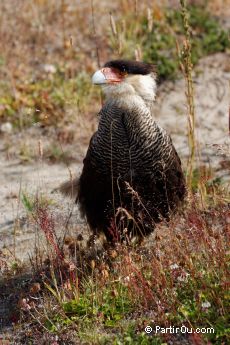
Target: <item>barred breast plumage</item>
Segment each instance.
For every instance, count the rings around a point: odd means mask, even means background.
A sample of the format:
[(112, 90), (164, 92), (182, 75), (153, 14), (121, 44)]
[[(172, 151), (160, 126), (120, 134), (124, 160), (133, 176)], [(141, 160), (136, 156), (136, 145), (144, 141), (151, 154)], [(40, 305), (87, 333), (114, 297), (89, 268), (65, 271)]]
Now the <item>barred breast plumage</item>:
[(92, 229), (96, 232), (103, 231), (108, 240), (113, 242), (124, 237), (137, 235), (145, 235), (153, 231), (155, 224), (164, 218), (168, 219), (170, 215), (184, 198), (185, 192), (185, 183), (179, 158), (168, 134), (154, 120), (150, 110), (141, 102), (130, 102), (128, 107), (116, 100), (108, 100), (99, 113), (100, 117), (98, 130), (91, 139), (79, 183), (79, 201), (82, 212), (86, 217)]

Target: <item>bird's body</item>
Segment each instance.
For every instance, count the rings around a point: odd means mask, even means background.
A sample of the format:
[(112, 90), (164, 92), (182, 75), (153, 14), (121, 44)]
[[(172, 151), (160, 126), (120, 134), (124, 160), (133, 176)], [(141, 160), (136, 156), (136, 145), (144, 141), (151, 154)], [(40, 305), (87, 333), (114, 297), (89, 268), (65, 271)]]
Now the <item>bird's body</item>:
[[(155, 97), (155, 77), (149, 64), (117, 60), (106, 64), (104, 69), (112, 82), (105, 85), (104, 89), (106, 96), (106, 100), (99, 114), (99, 123), (97, 132), (92, 136), (84, 162), (83, 170), (79, 180), (78, 199), (82, 212), (86, 217), (91, 229), (96, 233), (103, 232), (109, 242), (113, 242), (128, 236), (139, 235), (143, 236), (153, 231), (155, 224), (164, 218), (168, 220), (170, 215), (184, 198), (185, 192), (185, 182), (179, 158), (168, 134), (155, 122), (152, 112), (152, 103)], [(97, 84), (103, 84), (102, 75), (96, 75), (95, 79)]]

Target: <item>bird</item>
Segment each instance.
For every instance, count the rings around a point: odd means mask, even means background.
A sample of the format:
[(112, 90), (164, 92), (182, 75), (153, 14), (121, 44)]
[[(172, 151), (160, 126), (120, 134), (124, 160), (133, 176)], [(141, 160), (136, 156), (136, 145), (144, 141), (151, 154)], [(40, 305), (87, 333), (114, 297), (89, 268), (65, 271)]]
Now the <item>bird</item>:
[[(97, 131), (91, 137), (86, 155), (83, 161), (83, 167), (80, 177), (72, 183), (72, 188), (77, 196), (76, 200), (79, 204), (82, 215), (86, 217), (88, 223), (94, 235), (103, 233), (108, 243), (115, 243), (119, 241), (128, 241), (135, 237), (144, 238), (155, 230), (156, 224), (164, 220), (169, 221), (170, 217), (175, 213), (184, 200), (186, 193), (186, 184), (180, 159), (169, 135), (155, 120), (153, 105), (155, 100), (157, 84), (156, 68), (154, 64), (139, 61), (123, 60), (110, 60), (100, 69), (95, 72), (92, 77), (92, 83), (101, 86), (105, 97), (102, 107), (98, 115), (99, 119)], [(63, 184), (62, 190), (66, 195), (71, 189), (70, 184)]]

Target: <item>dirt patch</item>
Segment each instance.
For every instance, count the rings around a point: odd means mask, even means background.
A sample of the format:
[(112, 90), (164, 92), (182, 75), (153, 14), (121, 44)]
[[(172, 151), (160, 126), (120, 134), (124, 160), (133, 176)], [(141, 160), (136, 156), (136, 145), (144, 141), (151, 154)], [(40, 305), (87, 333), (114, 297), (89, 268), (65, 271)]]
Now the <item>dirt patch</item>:
[[(229, 82), (230, 78), (230, 58), (229, 54), (218, 54), (202, 59), (195, 70), (194, 81), (195, 96), (196, 116), (196, 138), (198, 143), (200, 158), (202, 162), (218, 164), (221, 159), (217, 154), (213, 146), (217, 144), (224, 145), (229, 149), (228, 153), (230, 153), (229, 128), (229, 116), (230, 94)], [(188, 154), (187, 127), (187, 120), (186, 115), (187, 111), (185, 93), (186, 88), (184, 80), (181, 79), (173, 83), (168, 82), (162, 85), (159, 90), (159, 94), (156, 103), (155, 113), (157, 121), (171, 134), (173, 141), (181, 156), (185, 158)]]

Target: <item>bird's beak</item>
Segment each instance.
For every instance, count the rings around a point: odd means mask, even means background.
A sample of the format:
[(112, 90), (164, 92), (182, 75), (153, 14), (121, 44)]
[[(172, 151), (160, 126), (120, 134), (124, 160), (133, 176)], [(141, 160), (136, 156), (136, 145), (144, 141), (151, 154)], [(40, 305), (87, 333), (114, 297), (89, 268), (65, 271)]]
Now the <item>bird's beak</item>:
[(98, 85), (106, 84), (111, 83), (118, 83), (122, 81), (123, 77), (123, 75), (116, 70), (108, 67), (105, 67), (95, 72), (92, 77), (92, 83)]

